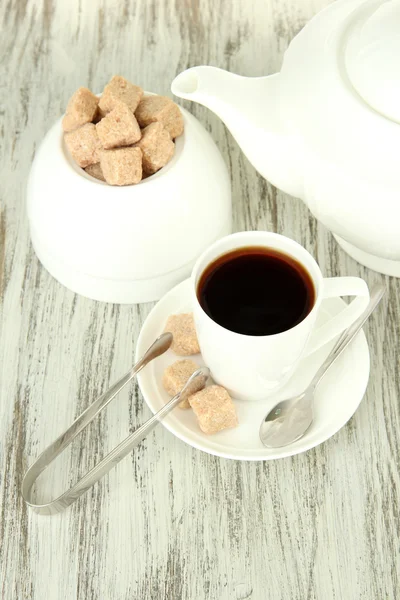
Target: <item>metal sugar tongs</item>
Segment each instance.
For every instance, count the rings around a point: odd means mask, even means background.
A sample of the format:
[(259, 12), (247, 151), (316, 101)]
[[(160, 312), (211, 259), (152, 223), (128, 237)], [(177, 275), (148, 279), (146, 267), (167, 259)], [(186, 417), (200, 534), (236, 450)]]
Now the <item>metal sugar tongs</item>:
[(26, 472), (22, 484), (22, 495), (24, 500), (35, 512), (45, 515), (51, 515), (60, 512), (69, 506), (91, 487), (96, 482), (114, 467), (141, 442), (148, 433), (173, 409), (184, 399), (204, 387), (209, 376), (209, 370), (206, 366), (199, 368), (190, 378), (180, 392), (176, 395), (154, 415), (133, 433), (128, 436), (73, 486), (54, 500), (44, 504), (36, 504), (32, 498), (32, 487), (39, 476), (65, 449), (74, 439), (115, 397), (149, 362), (166, 352), (170, 346), (173, 338), (171, 333), (164, 333), (157, 339), (138, 362), (122, 377), (97, 399), (75, 420), (73, 424), (42, 452), (35, 462)]

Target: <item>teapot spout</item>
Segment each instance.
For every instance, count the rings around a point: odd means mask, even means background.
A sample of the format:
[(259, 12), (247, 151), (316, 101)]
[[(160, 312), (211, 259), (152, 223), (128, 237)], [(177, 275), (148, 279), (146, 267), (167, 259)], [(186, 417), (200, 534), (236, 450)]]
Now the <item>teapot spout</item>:
[(280, 111), (280, 74), (264, 77), (252, 78), (236, 75), (215, 67), (199, 66), (187, 70), (176, 77), (172, 83), (171, 90), (176, 96), (202, 104), (217, 114), (227, 126), (249, 160), (261, 175), (286, 192), (297, 197), (302, 197), (302, 177), (297, 164), (294, 138), (285, 132)]

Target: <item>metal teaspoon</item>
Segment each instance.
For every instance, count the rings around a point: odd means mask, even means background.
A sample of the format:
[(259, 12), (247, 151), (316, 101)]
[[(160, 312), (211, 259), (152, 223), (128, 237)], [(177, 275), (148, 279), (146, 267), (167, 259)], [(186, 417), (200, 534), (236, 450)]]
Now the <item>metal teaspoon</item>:
[(379, 303), (385, 292), (385, 288), (381, 285), (377, 285), (372, 290), (369, 304), (361, 315), (340, 337), (338, 341), (322, 365), (318, 370), (308, 387), (301, 393), (289, 399), (280, 402), (266, 415), (261, 424), (259, 433), (261, 442), (268, 448), (276, 448), (285, 446), (298, 440), (303, 437), (310, 427), (314, 418), (314, 412), (313, 407), (316, 388), (327, 371), (360, 330), (370, 315)]

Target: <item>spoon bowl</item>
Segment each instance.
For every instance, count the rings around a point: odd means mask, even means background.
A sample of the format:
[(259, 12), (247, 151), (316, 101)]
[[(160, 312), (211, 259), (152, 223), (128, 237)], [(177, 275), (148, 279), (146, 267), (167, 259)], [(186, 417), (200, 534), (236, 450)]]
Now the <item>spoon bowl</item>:
[[(312, 391), (309, 390), (289, 399), (279, 402), (266, 416), (262, 422), (260, 428), (260, 437), (264, 444), (269, 447), (276, 447), (292, 443), (303, 437), (310, 427), (313, 421), (314, 415), (312, 397)], [(262, 440), (268, 434), (267, 443)], [(285, 443), (281, 444), (284, 437)]]

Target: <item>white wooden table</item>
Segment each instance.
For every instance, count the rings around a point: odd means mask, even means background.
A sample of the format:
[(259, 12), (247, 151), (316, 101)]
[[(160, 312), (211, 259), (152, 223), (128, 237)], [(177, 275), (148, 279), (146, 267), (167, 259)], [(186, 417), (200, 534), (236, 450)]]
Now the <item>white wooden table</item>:
[[(24, 202), (26, 181), (34, 152), (49, 127), (63, 111), (70, 94), (81, 84), (100, 91), (112, 74), (119, 73), (150, 90), (168, 95), (172, 77), (190, 65), (211, 64), (254, 77), (278, 70), (288, 42), (328, 0), (90, 0), (4, 0), (0, 4), (0, 140), (0, 286), (1, 308), (0, 335), (0, 598), (7, 600), (137, 599), (142, 600), (287, 600), (394, 600), (400, 594), (400, 479), (399, 354), (400, 282), (366, 270), (344, 254), (327, 231), (317, 223), (302, 203), (281, 193), (255, 173), (219, 119), (199, 105), (187, 105), (212, 134), (228, 164), (232, 176), (235, 229), (265, 229), (281, 232), (299, 241), (317, 258), (325, 275), (362, 275), (371, 284), (384, 278), (389, 295), (365, 327), (371, 350), (371, 374), (367, 395), (355, 416), (335, 437), (309, 453), (275, 462), (242, 463), (208, 456), (185, 445), (160, 426), (142, 445), (68, 511), (48, 519), (27, 511), (20, 497), (21, 478), (27, 466), (90, 402), (131, 365), (140, 328), (152, 305), (122, 306), (103, 304), (79, 297), (61, 286), (41, 267), (30, 246)], [(42, 485), (43, 497), (60, 492), (126, 435), (151, 415), (134, 385), (88, 430), (52, 470), (47, 484)]]

